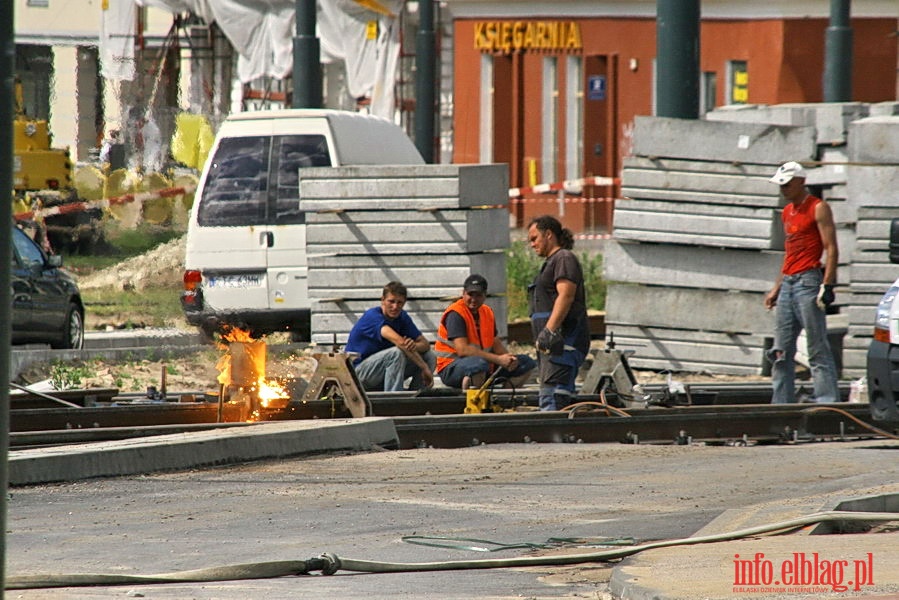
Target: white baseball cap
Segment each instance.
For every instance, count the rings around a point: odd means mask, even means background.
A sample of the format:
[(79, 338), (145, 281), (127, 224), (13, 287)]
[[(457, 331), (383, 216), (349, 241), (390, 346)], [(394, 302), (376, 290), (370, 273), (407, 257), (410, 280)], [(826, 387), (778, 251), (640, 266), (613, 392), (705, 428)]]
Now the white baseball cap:
[(806, 179), (806, 170), (797, 162), (791, 161), (785, 163), (778, 168), (775, 174), (771, 177), (769, 181), (778, 185), (782, 185), (786, 184), (794, 178)]

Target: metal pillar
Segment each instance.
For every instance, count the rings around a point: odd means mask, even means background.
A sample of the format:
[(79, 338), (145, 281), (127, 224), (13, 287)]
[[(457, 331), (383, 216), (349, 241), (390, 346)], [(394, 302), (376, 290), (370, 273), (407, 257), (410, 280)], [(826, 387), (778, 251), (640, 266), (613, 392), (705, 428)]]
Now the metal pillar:
[(823, 87), (824, 102), (847, 102), (852, 100), (852, 85), (853, 39), (852, 30), (850, 26), (850, 8), (851, 0), (830, 0), (830, 24), (826, 31), (826, 41), (825, 64)]
[(316, 24), (316, 0), (296, 0), (296, 35), (293, 41), (293, 85), (292, 108), (322, 108), (322, 76), (320, 43), (315, 34)]
[[(13, 167), (13, 138), (15, 49), (13, 0), (0, 0), (0, 214), (10, 215), (12, 211)], [(0, 330), (0, 590), (5, 589), (6, 542), (9, 432), (10, 414), (9, 386), (10, 376), (10, 328), (4, 325)], [(11, 236), (4, 232), (0, 237), (3, 241), (0, 246), (0, 323), (9, 324), (11, 320), (11, 279), (12, 243)]]
[(416, 72), (415, 89), (416, 101), (414, 118), (415, 144), (426, 163), (434, 163), (435, 111), (436, 52), (435, 43), (436, 37), (434, 29), (434, 0), (419, 0), (419, 28), (416, 40)]
[(700, 31), (700, 0), (657, 0), (657, 115), (663, 117), (697, 119), (699, 115)]

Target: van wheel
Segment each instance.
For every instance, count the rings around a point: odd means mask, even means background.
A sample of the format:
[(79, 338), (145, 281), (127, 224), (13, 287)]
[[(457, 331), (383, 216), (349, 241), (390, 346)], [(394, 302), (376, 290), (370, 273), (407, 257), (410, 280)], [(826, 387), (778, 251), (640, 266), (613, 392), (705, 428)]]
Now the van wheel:
[(83, 348), (84, 342), (84, 319), (83, 310), (76, 303), (71, 302), (67, 310), (65, 324), (60, 336), (55, 342), (51, 343), (51, 348), (56, 349), (74, 349), (79, 350)]

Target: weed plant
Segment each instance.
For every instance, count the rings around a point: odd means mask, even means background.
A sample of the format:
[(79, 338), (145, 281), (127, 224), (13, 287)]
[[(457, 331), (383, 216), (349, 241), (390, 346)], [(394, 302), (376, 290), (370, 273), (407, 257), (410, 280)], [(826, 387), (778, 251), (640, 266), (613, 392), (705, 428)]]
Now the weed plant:
[[(525, 240), (513, 241), (507, 252), (507, 294), (509, 321), (528, 317), (527, 287), (533, 282), (544, 260), (537, 256)], [(602, 276), (602, 255), (598, 253), (581, 252), (577, 253), (584, 275), (588, 310), (605, 310), (606, 284)]]

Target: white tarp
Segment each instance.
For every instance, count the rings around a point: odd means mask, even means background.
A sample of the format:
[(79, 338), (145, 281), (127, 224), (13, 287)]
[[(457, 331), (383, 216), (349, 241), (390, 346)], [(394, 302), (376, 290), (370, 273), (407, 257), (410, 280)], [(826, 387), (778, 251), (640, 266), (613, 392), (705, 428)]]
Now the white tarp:
[[(322, 63), (344, 61), (348, 93), (355, 98), (371, 98), (371, 113), (393, 119), (394, 106), (394, 86), (400, 47), (399, 14), (404, 0), (318, 0), (316, 33), (320, 41)], [(293, 69), (293, 39), (295, 35), (295, 0), (133, 0), (142, 5), (150, 5), (176, 13), (193, 12), (208, 23), (215, 22), (239, 54), (238, 75), (241, 82), (246, 83), (263, 76), (282, 79), (290, 75)], [(369, 4), (382, 9), (378, 11), (365, 7)], [(120, 0), (109, 5), (130, 4)], [(125, 78), (107, 75), (112, 78)]]
[(113, 0), (101, 11), (100, 40), (101, 76), (107, 79), (132, 81), (135, 75), (134, 32), (136, 5), (128, 0)]

